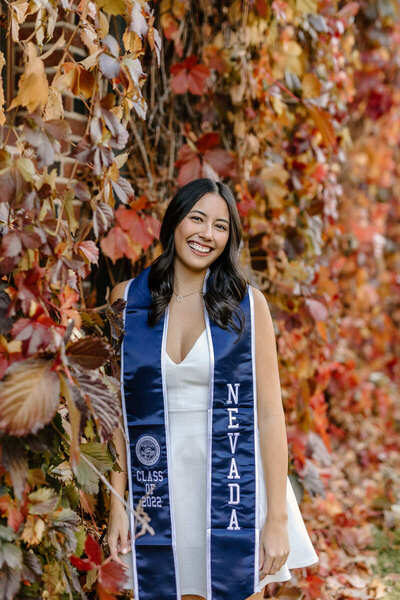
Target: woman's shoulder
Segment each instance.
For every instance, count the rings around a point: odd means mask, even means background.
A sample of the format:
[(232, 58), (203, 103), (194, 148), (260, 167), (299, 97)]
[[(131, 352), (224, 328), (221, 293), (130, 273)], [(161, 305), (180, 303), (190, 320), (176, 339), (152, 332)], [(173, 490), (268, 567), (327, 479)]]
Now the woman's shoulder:
[(261, 316), (261, 318), (265, 318), (269, 319), (271, 318), (270, 311), (267, 300), (264, 294), (261, 290), (257, 288), (252, 285), (250, 285), (253, 294), (254, 300), (254, 305), (255, 313)]
[(128, 279), (126, 280), (118, 283), (112, 288), (110, 296), (110, 302), (111, 304), (115, 301), (120, 298), (124, 299), (124, 295), (127, 284), (132, 280)]

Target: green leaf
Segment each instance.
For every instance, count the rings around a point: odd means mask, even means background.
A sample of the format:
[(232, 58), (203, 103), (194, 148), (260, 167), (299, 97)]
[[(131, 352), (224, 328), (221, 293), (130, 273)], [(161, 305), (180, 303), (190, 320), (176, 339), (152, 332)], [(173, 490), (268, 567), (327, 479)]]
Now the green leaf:
[(95, 442), (88, 442), (90, 443), (81, 444), (80, 449), (101, 473), (104, 473), (113, 469), (113, 461), (111, 455), (108, 450), (107, 444), (103, 443)]
[(81, 457), (75, 471), (76, 478), (81, 488), (86, 492), (90, 494), (97, 494), (99, 489), (99, 477), (94, 471)]
[(0, 540), (3, 540), (9, 542), (15, 540), (17, 536), (11, 527), (0, 525)]
[(81, 527), (75, 531), (75, 535), (77, 539), (77, 545), (75, 551), (75, 555), (79, 557), (81, 556), (84, 550), (85, 543), (86, 537), (86, 531)]

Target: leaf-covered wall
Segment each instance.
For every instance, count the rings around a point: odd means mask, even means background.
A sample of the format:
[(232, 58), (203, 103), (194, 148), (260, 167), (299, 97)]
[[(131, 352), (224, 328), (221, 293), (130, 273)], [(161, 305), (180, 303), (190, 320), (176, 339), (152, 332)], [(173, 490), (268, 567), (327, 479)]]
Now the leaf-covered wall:
[(245, 232), (242, 261), (256, 285), (266, 293), (276, 329), (282, 390), (290, 452), (290, 475), (321, 562), (284, 585), (308, 600), (316, 598), (370, 597), (372, 526), (378, 522), (391, 529), (398, 521), (392, 506), (399, 502), (398, 453), (399, 205), (400, 10), (395, 0), (349, 2), (333, 0), (267, 0), (219, 2), (116, 0), (31, 2), (16, 0), (1, 5), (0, 170), (0, 447), (0, 597), (114, 597), (121, 583), (122, 571), (108, 561), (104, 538), (109, 502), (108, 472), (119, 467), (110, 439), (120, 416), (118, 357), (121, 334), (121, 301), (109, 306), (109, 287), (139, 272), (161, 252), (158, 237), (162, 214), (177, 187), (201, 175), (223, 179), (235, 193)]

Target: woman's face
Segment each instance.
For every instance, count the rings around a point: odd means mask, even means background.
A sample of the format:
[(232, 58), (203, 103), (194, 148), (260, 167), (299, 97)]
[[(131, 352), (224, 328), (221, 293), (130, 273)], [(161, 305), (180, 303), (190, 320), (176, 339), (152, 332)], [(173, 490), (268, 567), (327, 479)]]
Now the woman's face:
[(189, 212), (176, 227), (174, 235), (176, 258), (180, 259), (188, 268), (206, 270), (223, 252), (229, 237), (230, 219), (228, 207), (224, 199), (218, 193), (207, 193), (199, 199)]

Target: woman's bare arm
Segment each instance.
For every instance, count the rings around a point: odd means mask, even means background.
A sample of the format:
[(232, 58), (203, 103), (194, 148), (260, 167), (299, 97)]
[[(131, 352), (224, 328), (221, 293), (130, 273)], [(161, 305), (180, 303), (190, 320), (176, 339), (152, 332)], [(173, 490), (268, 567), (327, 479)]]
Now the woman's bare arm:
[(281, 392), (275, 334), (272, 320), (267, 301), (262, 292), (252, 286), (254, 298), (256, 370), (258, 419), (260, 434), (260, 447), (267, 491), (267, 520), (280, 521), (287, 521), (286, 491), (288, 467), (288, 451), (285, 419), (281, 396)]
[[(119, 514), (125, 514), (125, 508), (117, 497), (111, 493), (110, 508), (110, 523), (108, 539), (111, 554), (115, 560), (118, 560), (118, 552), (126, 553), (129, 549), (128, 540), (128, 529), (127, 520), (122, 521)], [(127, 481), (127, 467), (126, 444), (125, 437), (123, 432), (124, 426), (121, 418), (119, 427), (115, 429), (112, 439), (118, 455), (118, 461), (121, 468), (121, 472), (111, 471), (111, 484), (119, 495), (124, 498)], [(119, 298), (124, 298), (124, 293), (128, 280), (117, 284), (112, 290), (110, 297), (111, 304)], [(124, 530), (119, 529), (124, 521)]]

